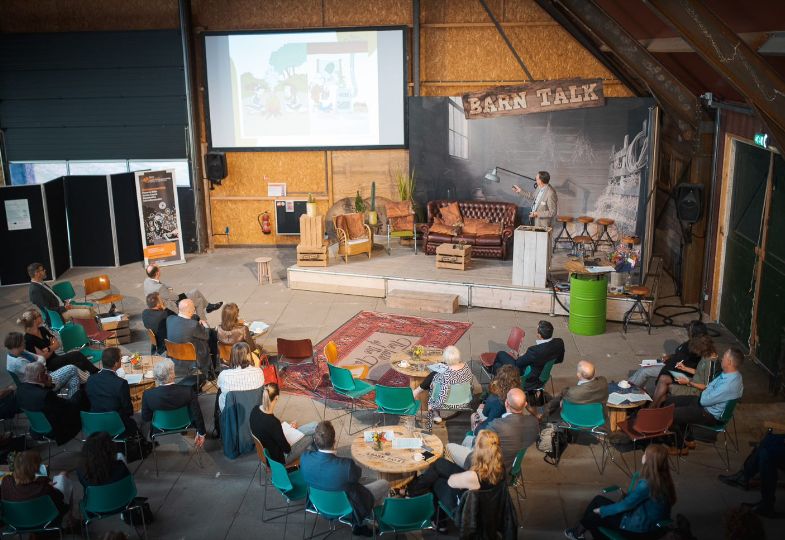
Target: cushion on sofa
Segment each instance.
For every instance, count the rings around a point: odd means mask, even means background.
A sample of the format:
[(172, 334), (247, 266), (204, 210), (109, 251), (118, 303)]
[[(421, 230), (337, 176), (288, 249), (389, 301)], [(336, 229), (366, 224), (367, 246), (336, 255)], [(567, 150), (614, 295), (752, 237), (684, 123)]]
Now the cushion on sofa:
[(471, 218), (464, 218), (463, 232), (466, 234), (476, 235), (479, 227), (484, 224), (488, 224), (487, 220)]
[(502, 232), (502, 223), (490, 223), (486, 222), (478, 225), (476, 235), (500, 235)]
[(435, 218), (433, 224), (430, 225), (429, 230), (429, 234), (438, 234), (448, 236), (450, 237), (455, 236), (458, 231), (456, 227), (446, 225), (440, 218)]
[(446, 225), (451, 226), (461, 223), (463, 220), (459, 206), (457, 202), (452, 202), (447, 205), (440, 208), (439, 210), (441, 217)]

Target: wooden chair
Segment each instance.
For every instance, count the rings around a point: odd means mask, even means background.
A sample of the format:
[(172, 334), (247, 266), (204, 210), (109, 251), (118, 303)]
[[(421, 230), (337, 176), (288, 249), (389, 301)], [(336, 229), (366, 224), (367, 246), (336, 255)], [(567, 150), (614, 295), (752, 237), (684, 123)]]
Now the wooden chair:
[(602, 245), (608, 246), (612, 250), (614, 249), (615, 243), (612, 238), (608, 229), (610, 226), (614, 225), (615, 221), (609, 218), (600, 218), (595, 221), (599, 225), (603, 227), (595, 241), (595, 249), (598, 249)]
[(234, 345), (218, 342), (218, 346), (219, 358), (221, 362), (228, 365), (230, 361), (232, 346)]
[(278, 364), (280, 372), (290, 365), (300, 365), (309, 363), (314, 364), (314, 353), (311, 339), (290, 340), (282, 338), (277, 338)]
[(96, 304), (99, 311), (101, 305), (117, 303), (121, 302), (121, 310), (123, 309), (122, 302), (125, 296), (115, 293), (111, 293), (111, 284), (108, 275), (105, 274), (84, 279), (85, 302), (89, 296), (96, 293), (107, 291), (110, 293), (101, 297), (93, 298), (89, 299)]
[(561, 243), (566, 243), (571, 251), (574, 249), (574, 244), (572, 236), (569, 231), (567, 224), (573, 222), (574, 218), (571, 216), (560, 215), (562, 216), (557, 216), (556, 221), (562, 224), (562, 228), (553, 240), (553, 252), (555, 253), (557, 246)]
[[(193, 366), (192, 371), (195, 372), (197, 380), (196, 379), (197, 388), (201, 388), (200, 381), (200, 374), (206, 378), (206, 374), (203, 374), (197, 363), (197, 355), (195, 346), (191, 343), (176, 343), (165, 339), (165, 344), (167, 356), (171, 359), (181, 362), (192, 362)], [(218, 390), (214, 383), (213, 386)]]
[(352, 240), (349, 234), (344, 215), (339, 215), (334, 218), (333, 223), (338, 238), (339, 246), (339, 255), (343, 255), (345, 259), (345, 263), (348, 263), (348, 257), (354, 255), (367, 253), (370, 260), (373, 247), (373, 233), (368, 225), (364, 223), (364, 236)]
[(629, 293), (633, 296), (635, 301), (630, 309), (625, 314), (623, 318), (623, 324), (624, 332), (627, 333), (628, 326), (631, 319), (635, 314), (639, 318), (639, 322), (646, 325), (648, 329), (648, 334), (651, 334), (651, 320), (648, 312), (643, 304), (643, 300), (650, 297), (650, 289), (645, 286), (634, 286), (630, 288)]
[(150, 341), (151, 352), (149, 353), (152, 355), (156, 355), (157, 353), (158, 348), (157, 339), (154, 332), (150, 329), (148, 329), (150, 328), (146, 329), (147, 334)]

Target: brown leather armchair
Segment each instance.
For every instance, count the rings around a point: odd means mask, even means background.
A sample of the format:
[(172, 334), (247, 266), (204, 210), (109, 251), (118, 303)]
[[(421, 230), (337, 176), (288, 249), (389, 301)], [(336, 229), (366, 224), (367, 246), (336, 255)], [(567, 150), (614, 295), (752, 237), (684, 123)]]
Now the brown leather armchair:
[(429, 201), (427, 206), (428, 224), (421, 226), (425, 254), (435, 255), (437, 246), (443, 243), (462, 244), (472, 245), (472, 257), (506, 259), (516, 222), (517, 205), (513, 203), (486, 201), (457, 201), (461, 214), (463, 218), (479, 219), (501, 224), (501, 233), (490, 235), (473, 235), (461, 233), (457, 235), (451, 235), (429, 232), (430, 227), (433, 223), (435, 217), (441, 217), (439, 209), (453, 202), (448, 200)]

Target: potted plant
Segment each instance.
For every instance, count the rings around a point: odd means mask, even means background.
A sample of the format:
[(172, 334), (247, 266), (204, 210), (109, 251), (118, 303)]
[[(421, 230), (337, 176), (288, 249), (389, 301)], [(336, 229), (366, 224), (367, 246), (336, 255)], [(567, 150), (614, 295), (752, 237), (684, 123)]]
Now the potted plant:
[(311, 217), (315, 217), (317, 214), (317, 207), (315, 198), (312, 193), (308, 193), (308, 199), (306, 205), (306, 212), (307, 216)]
[(363, 200), (358, 190), (354, 201), (355, 211), (358, 213), (364, 213), (366, 208)]
[(413, 168), (410, 174), (408, 171), (399, 169), (394, 174), (399, 197), (401, 201), (413, 201), (413, 197), (416, 183), (415, 178), (415, 172)]
[(371, 183), (370, 208), (368, 212), (368, 221), (369, 225), (376, 225), (378, 221), (378, 214), (376, 210), (375, 199), (375, 190), (376, 192), (375, 181)]

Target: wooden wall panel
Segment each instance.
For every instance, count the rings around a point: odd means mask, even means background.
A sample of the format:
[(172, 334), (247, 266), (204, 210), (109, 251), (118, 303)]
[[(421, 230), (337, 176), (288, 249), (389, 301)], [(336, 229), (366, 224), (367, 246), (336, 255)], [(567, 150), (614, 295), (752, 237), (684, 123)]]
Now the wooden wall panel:
[(356, 152), (348, 151), (337, 151), (332, 153), (333, 202), (345, 197), (354, 197), (358, 189), (363, 198), (369, 197), (371, 182), (375, 180), (377, 197), (385, 197), (398, 201), (397, 190), (393, 174), (397, 169), (408, 170), (408, 150), (381, 150)]
[[(275, 234), (274, 200), (213, 200), (211, 204), (213, 239), (214, 245), (247, 245), (251, 244), (274, 245), (296, 245), (299, 241), (299, 236), (279, 236)], [(263, 234), (257, 220), (258, 215), (265, 211), (269, 212), (272, 219), (272, 233), (268, 235)], [(330, 205), (327, 200), (316, 201), (319, 214), (325, 215)], [(230, 232), (228, 236), (222, 234), (228, 225)], [(305, 197), (296, 197), (297, 200)]]
[(535, 0), (517, 0), (513, 1), (507, 0), (504, 3), (504, 21), (512, 21), (532, 23), (539, 22), (551, 22), (557, 24), (547, 13), (538, 6)]
[[(492, 23), (478, 0), (421, 0), (421, 23), (425, 24), (442, 23)], [(498, 20), (502, 20), (503, 6), (511, 0), (487, 0), (487, 4)]]
[(267, 182), (287, 182), (287, 195), (295, 196), (299, 194), (307, 195), (309, 192), (326, 196), (325, 152), (318, 152), (230, 152), (226, 154), (228, 175), (221, 185), (211, 192), (211, 196), (244, 196), (267, 197)]
[(323, 25), (321, 0), (261, 0), (192, 0), (193, 25), (208, 30), (235, 30), (277, 28), (293, 28), (316, 27)]
[(412, 0), (363, 0), (360, 5), (357, 0), (324, 0), (324, 26), (361, 26), (410, 25), (412, 21)]

